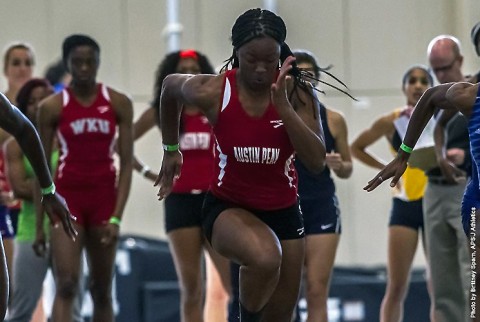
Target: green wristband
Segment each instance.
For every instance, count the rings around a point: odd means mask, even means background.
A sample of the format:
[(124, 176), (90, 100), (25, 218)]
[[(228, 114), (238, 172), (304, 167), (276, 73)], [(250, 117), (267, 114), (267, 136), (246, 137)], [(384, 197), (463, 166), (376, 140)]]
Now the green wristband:
[(109, 223), (112, 224), (119, 226), (120, 226), (121, 222), (121, 220), (117, 217), (114, 216), (109, 219)]
[(402, 142), (401, 147), (400, 145), (400, 149), (404, 151), (405, 152), (410, 154), (413, 150), (414, 149), (406, 145)]
[(178, 151), (179, 149), (179, 144), (177, 143), (178, 144), (170, 145), (166, 144), (162, 144), (164, 150), (167, 151)]
[(51, 195), (55, 194), (56, 188), (54, 183), (52, 181), (52, 183), (49, 187), (45, 188), (41, 188), (41, 192), (43, 196), (53, 194)]

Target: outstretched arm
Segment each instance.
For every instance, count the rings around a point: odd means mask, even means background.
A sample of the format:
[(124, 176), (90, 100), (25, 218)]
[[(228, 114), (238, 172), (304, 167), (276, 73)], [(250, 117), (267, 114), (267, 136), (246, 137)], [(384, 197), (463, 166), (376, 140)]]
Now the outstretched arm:
[(372, 191), (384, 181), (392, 177), (393, 178), (389, 186), (394, 187), (405, 171), (407, 166), (408, 159), (413, 148), (427, 124), (433, 115), (436, 108), (449, 109), (456, 109), (447, 99), (446, 96), (447, 90), (455, 83), (449, 83), (436, 86), (428, 89), (423, 95), (417, 103), (409, 123), (405, 137), (402, 146), (394, 160), (392, 161), (371, 180), (368, 183), (363, 190)]
[(218, 103), (212, 98), (213, 90), (212, 86), (215, 86), (211, 80), (220, 79), (221, 76), (207, 75), (171, 74), (164, 79), (160, 104), (160, 126), (162, 134), (163, 143), (167, 145), (173, 145), (178, 144), (179, 138), (179, 126), (181, 113), (184, 105), (189, 105), (198, 107), (207, 117), (211, 124), (215, 122), (215, 113)]
[(52, 179), (41, 143), (37, 132), (32, 124), (17, 108), (12, 105), (4, 95), (0, 93), (0, 126), (13, 135), (29, 160), (36, 175), (41, 188), (49, 190), (45, 192), (42, 201), (47, 211), (51, 217), (62, 221), (65, 230), (70, 237), (74, 238), (76, 233), (70, 220), (71, 215), (66, 205), (65, 201), (62, 197), (55, 193)]

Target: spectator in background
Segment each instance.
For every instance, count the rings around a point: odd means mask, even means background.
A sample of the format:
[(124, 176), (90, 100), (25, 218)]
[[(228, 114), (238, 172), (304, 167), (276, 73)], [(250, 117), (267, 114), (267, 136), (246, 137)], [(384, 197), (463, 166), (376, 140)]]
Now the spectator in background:
[[(196, 106), (184, 105), (182, 111), (180, 131), (180, 149), (184, 156), (183, 175), (176, 180), (172, 193), (165, 200), (165, 227), (181, 288), (181, 316), (182, 322), (195, 322), (204, 321), (209, 322), (226, 321), (230, 287), (229, 278), (229, 261), (214, 251), (204, 237), (201, 225), (201, 211), (204, 198), (213, 174), (214, 158), (214, 139), (211, 127), (206, 118)], [(157, 70), (154, 88), (154, 97), (150, 108), (145, 111), (134, 124), (134, 138), (138, 139), (145, 133), (159, 123), (159, 110), (163, 81), (168, 75), (176, 73), (183, 74), (215, 74), (213, 67), (206, 56), (196, 50), (182, 50), (167, 54), (160, 63)], [(134, 168), (147, 178), (155, 180), (157, 176), (138, 160), (134, 159)], [(204, 284), (202, 273), (202, 257), (203, 253), (208, 253), (206, 257), (207, 284), (204, 304), (203, 294)]]
[[(132, 102), (126, 95), (97, 82), (97, 74), (100, 62), (100, 48), (97, 42), (89, 36), (75, 34), (64, 39), (63, 46), (63, 60), (72, 76), (72, 82), (61, 92), (50, 96), (41, 103), (39, 108), (38, 127), (47, 155), (51, 154), (55, 136), (60, 144), (60, 153), (59, 164), (55, 179), (58, 189), (65, 197), (73, 214), (77, 216), (78, 239), (76, 243), (70, 242), (61, 230), (53, 228), (51, 232), (51, 248), (56, 291), (52, 314), (52, 321), (71, 322), (73, 302), (78, 292), (82, 254), (82, 249), (86, 250), (89, 269), (89, 288), (93, 303), (92, 322), (110, 322), (114, 320), (111, 294), (114, 263), (120, 226), (131, 183), (133, 150), (133, 130), (132, 125), (133, 111)], [(119, 170), (114, 166), (114, 142), (118, 134)]]
[[(314, 174), (307, 170), (299, 158), (294, 163), (298, 174), (298, 188), (299, 198), (305, 225), (305, 283), (307, 306), (307, 322), (328, 322), (327, 302), (331, 276), (341, 231), (340, 209), (335, 191), (335, 184), (332, 177), (332, 171), (338, 177), (344, 179), (349, 178), (352, 172), (352, 161), (348, 141), (348, 131), (344, 116), (340, 112), (326, 107), (320, 102), (320, 114), (325, 138), (326, 152), (326, 168), (319, 174)], [(306, 50), (293, 50), (297, 65), (302, 70), (311, 74), (316, 78), (311, 80), (313, 86), (317, 86), (322, 72), (314, 55)]]
[(33, 69), (35, 65), (35, 56), (33, 48), (28, 43), (18, 42), (9, 45), (4, 52), (3, 63), (4, 64), (3, 69), (4, 75), (7, 81), (7, 88), (4, 95), (14, 104), (16, 104), (17, 95), (20, 89), (33, 75)]
[[(424, 205), (425, 238), (430, 266), (432, 289), (432, 301), (435, 310), (434, 315), (436, 321), (468, 321), (470, 311), (468, 290), (470, 283), (470, 261), (468, 250), (465, 246), (466, 238), (463, 232), (460, 214), (462, 200), (466, 185), (472, 171), (472, 167), (468, 129), (468, 121), (463, 114), (454, 109), (447, 109), (437, 113), (434, 134), (434, 138), (437, 160), (437, 166), (427, 171), (428, 182), (425, 190)], [(427, 49), (427, 55), (430, 66), (438, 81), (442, 84), (467, 81), (462, 72), (463, 57), (459, 40), (451, 35), (439, 35), (431, 40)]]
[[(424, 232), (424, 226), (422, 206), (425, 187), (427, 180), (423, 170), (409, 166), (401, 181), (394, 189), (388, 232), (387, 287), (383, 299), (379, 318), (380, 322), (399, 322), (403, 320), (403, 311), (404, 300), (408, 289), (410, 272), (414, 256), (417, 249), (420, 234)], [(397, 124), (406, 124), (409, 120), (414, 107), (421, 96), (433, 83), (433, 78), (427, 66), (419, 65), (413, 65), (404, 74), (402, 78), (402, 90), (405, 96), (406, 104), (380, 117), (367, 129), (360, 133), (351, 145), (351, 150), (354, 157), (368, 166), (378, 169), (382, 169), (387, 164), (366, 149), (383, 137), (387, 139), (392, 151), (396, 151), (400, 146), (403, 135)]]
[(55, 62), (49, 65), (45, 72), (45, 78), (52, 84), (55, 94), (59, 92), (69, 85), (71, 80), (71, 76), (68, 72), (63, 61), (60, 59)]

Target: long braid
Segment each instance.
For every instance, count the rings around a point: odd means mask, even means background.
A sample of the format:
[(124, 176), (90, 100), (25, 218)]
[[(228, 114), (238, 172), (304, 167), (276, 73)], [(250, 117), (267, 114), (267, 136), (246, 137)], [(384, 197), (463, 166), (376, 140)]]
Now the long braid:
[[(312, 65), (314, 69), (314, 76), (309, 72), (301, 70), (301, 74), (304, 79), (311, 81), (315, 81), (324, 84), (337, 90), (343, 93), (353, 99), (357, 101), (358, 100), (348, 93), (348, 92), (320, 79), (321, 73), (325, 74), (329, 76), (339, 83), (346, 89), (349, 90), (345, 83), (340, 80), (336, 76), (329, 72), (333, 65), (329, 65), (326, 67), (319, 67), (317, 60), (313, 53), (303, 49), (301, 50), (296, 50), (292, 53), (296, 58), (296, 63), (301, 63), (305, 62)], [(314, 87), (315, 90), (325, 95), (325, 92), (321, 90), (316, 87)]]
[[(298, 67), (296, 61), (293, 61), (291, 70), (289, 72), (290, 75), (293, 76), (294, 82), (294, 86), (292, 91), (289, 96), (289, 100), (291, 100), (293, 93), (297, 93), (297, 96), (302, 103), (305, 103), (299, 98), (297, 91), (298, 86), (308, 93), (310, 93), (309, 89), (310, 87), (306, 82), (303, 76), (305, 75), (302, 72)], [(284, 42), (281, 46), (280, 56), (280, 60), (281, 64), (290, 56), (294, 56), (289, 46)]]
[[(221, 70), (222, 72), (227, 70), (229, 65), (233, 68), (239, 67), (237, 51), (241, 46), (253, 39), (267, 36), (272, 38), (281, 44), (280, 61), (282, 64), (288, 56), (294, 56), (291, 50), (285, 42), (287, 31), (284, 21), (277, 15), (270, 11), (257, 8), (248, 10), (237, 18), (232, 28), (232, 33), (231, 40), (234, 48), (231, 57), (226, 60), (224, 65)], [(294, 77), (294, 89), (289, 98), (299, 87), (311, 94), (310, 90), (311, 86), (305, 80), (315, 80), (339, 91), (345, 94), (355, 100), (347, 91), (329, 83), (316, 78), (304, 71), (300, 70), (293, 61), (292, 68), (288, 73)], [(348, 90), (346, 85), (331, 73), (327, 71), (329, 67), (321, 70), (338, 82)], [(321, 89), (315, 88), (313, 89), (319, 92), (324, 93)]]
[[(289, 100), (291, 100), (294, 93), (301, 103), (306, 104), (301, 98), (298, 93), (298, 86), (307, 93), (314, 99), (318, 101), (318, 98), (314, 95), (312, 93), (310, 89), (312, 89), (320, 93), (325, 94), (325, 92), (318, 88), (310, 84), (309, 80), (314, 80), (322, 83), (334, 88), (350, 97), (355, 100), (357, 100), (347, 92), (341, 89), (334, 85), (328, 83), (321, 80), (316, 76), (312, 76), (309, 72), (299, 69), (296, 61), (292, 62), (292, 67), (289, 72), (290, 75), (293, 76), (294, 82), (293, 90), (289, 93)], [(282, 65), (288, 56), (295, 56), (288, 45), (284, 42), (281, 46), (280, 59)], [(332, 66), (329, 66), (325, 68), (318, 68), (318, 73), (321, 71), (332, 77), (346, 88), (348, 89), (346, 85), (341, 81), (333, 75), (327, 71)], [(314, 112), (314, 118), (316, 115)]]
[(255, 38), (268, 36), (274, 39), (281, 44), (285, 41), (287, 31), (285, 24), (282, 19), (271, 11), (255, 8), (257, 9), (250, 9), (238, 17), (232, 28), (232, 33), (231, 40), (234, 48), (231, 57), (225, 60), (225, 64), (222, 68), (222, 71), (227, 70), (229, 65), (233, 68), (237, 68), (239, 64), (236, 51), (244, 44)]

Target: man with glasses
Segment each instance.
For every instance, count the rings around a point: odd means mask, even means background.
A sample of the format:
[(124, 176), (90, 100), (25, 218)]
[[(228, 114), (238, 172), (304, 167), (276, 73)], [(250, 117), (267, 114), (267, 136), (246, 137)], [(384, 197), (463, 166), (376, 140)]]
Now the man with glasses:
[[(437, 113), (437, 122), (434, 132), (435, 146), (438, 166), (426, 172), (428, 179), (423, 205), (425, 236), (430, 266), (432, 293), (435, 321), (468, 321), (468, 290), (470, 279), (470, 261), (461, 219), (461, 203), (467, 180), (467, 174), (471, 173), (471, 161), (469, 149), (469, 139), (466, 119), (459, 113), (445, 113)], [(427, 52), (430, 66), (438, 81), (442, 83), (465, 81), (461, 69), (463, 61), (459, 39), (449, 35), (441, 35), (436, 37), (429, 43)]]

